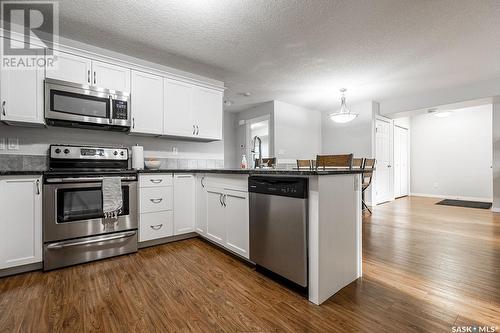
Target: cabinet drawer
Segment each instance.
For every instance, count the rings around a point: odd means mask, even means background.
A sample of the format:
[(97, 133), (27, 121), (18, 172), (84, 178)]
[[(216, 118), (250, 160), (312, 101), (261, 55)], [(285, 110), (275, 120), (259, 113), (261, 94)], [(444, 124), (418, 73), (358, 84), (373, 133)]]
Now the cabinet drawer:
[(173, 191), (172, 187), (159, 187), (157, 188), (141, 188), (140, 201), (140, 213), (144, 213), (164, 211), (173, 209)]
[(140, 216), (139, 239), (140, 242), (161, 238), (168, 237), (173, 235), (173, 211), (163, 211), (165, 212), (160, 212), (141, 214)]
[(172, 174), (143, 174), (145, 175), (140, 175), (139, 179), (140, 183), (140, 187), (155, 187), (172, 186), (173, 182), (172, 178)]

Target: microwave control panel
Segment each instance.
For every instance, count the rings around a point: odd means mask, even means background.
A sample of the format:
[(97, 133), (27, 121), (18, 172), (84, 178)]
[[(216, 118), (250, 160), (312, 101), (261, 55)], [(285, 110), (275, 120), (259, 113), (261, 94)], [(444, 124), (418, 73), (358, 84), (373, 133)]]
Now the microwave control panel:
[(113, 119), (123, 120), (127, 120), (128, 118), (128, 106), (127, 101), (115, 100), (113, 100)]

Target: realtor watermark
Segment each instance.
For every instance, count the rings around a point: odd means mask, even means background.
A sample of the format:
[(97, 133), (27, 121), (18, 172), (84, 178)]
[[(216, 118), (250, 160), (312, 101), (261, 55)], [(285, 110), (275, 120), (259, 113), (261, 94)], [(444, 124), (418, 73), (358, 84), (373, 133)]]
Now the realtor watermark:
[(453, 333), (492, 333), (499, 332), (497, 327), (495, 326), (479, 325), (463, 325), (461, 326), (452, 326), (451, 331)]
[(1, 12), (3, 35), (3, 39), (1, 43), (1, 69), (26, 70), (44, 68), (54, 68), (56, 64), (56, 58), (59, 30), (58, 2), (54, 1), (3, 1), (1, 4)]

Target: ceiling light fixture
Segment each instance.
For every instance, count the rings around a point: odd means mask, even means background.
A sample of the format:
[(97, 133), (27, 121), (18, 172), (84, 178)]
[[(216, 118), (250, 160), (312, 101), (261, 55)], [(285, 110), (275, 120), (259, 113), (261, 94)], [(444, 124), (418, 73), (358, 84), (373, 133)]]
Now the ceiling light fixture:
[(341, 104), (340, 111), (338, 112), (333, 113), (329, 114), (329, 118), (335, 122), (340, 123), (346, 123), (351, 121), (355, 119), (358, 115), (358, 114), (351, 113), (350, 109), (347, 107), (346, 102), (345, 94), (346, 90), (345, 88), (341, 88), (340, 91), (342, 95), (341, 98)]

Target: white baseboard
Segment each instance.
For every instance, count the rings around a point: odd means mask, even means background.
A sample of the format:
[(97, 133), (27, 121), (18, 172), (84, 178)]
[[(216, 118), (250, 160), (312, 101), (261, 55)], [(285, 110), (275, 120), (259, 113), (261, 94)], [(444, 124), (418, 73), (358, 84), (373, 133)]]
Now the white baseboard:
[(434, 194), (418, 193), (413, 193), (409, 194), (412, 196), (427, 197), (435, 198), (448, 199), (462, 200), (475, 201), (488, 202), (492, 202), (494, 198), (478, 197), (461, 196), (451, 195), (438, 195)]
[(492, 206), (491, 211), (496, 213), (500, 213), (500, 206), (499, 208), (495, 207), (493, 207)]

